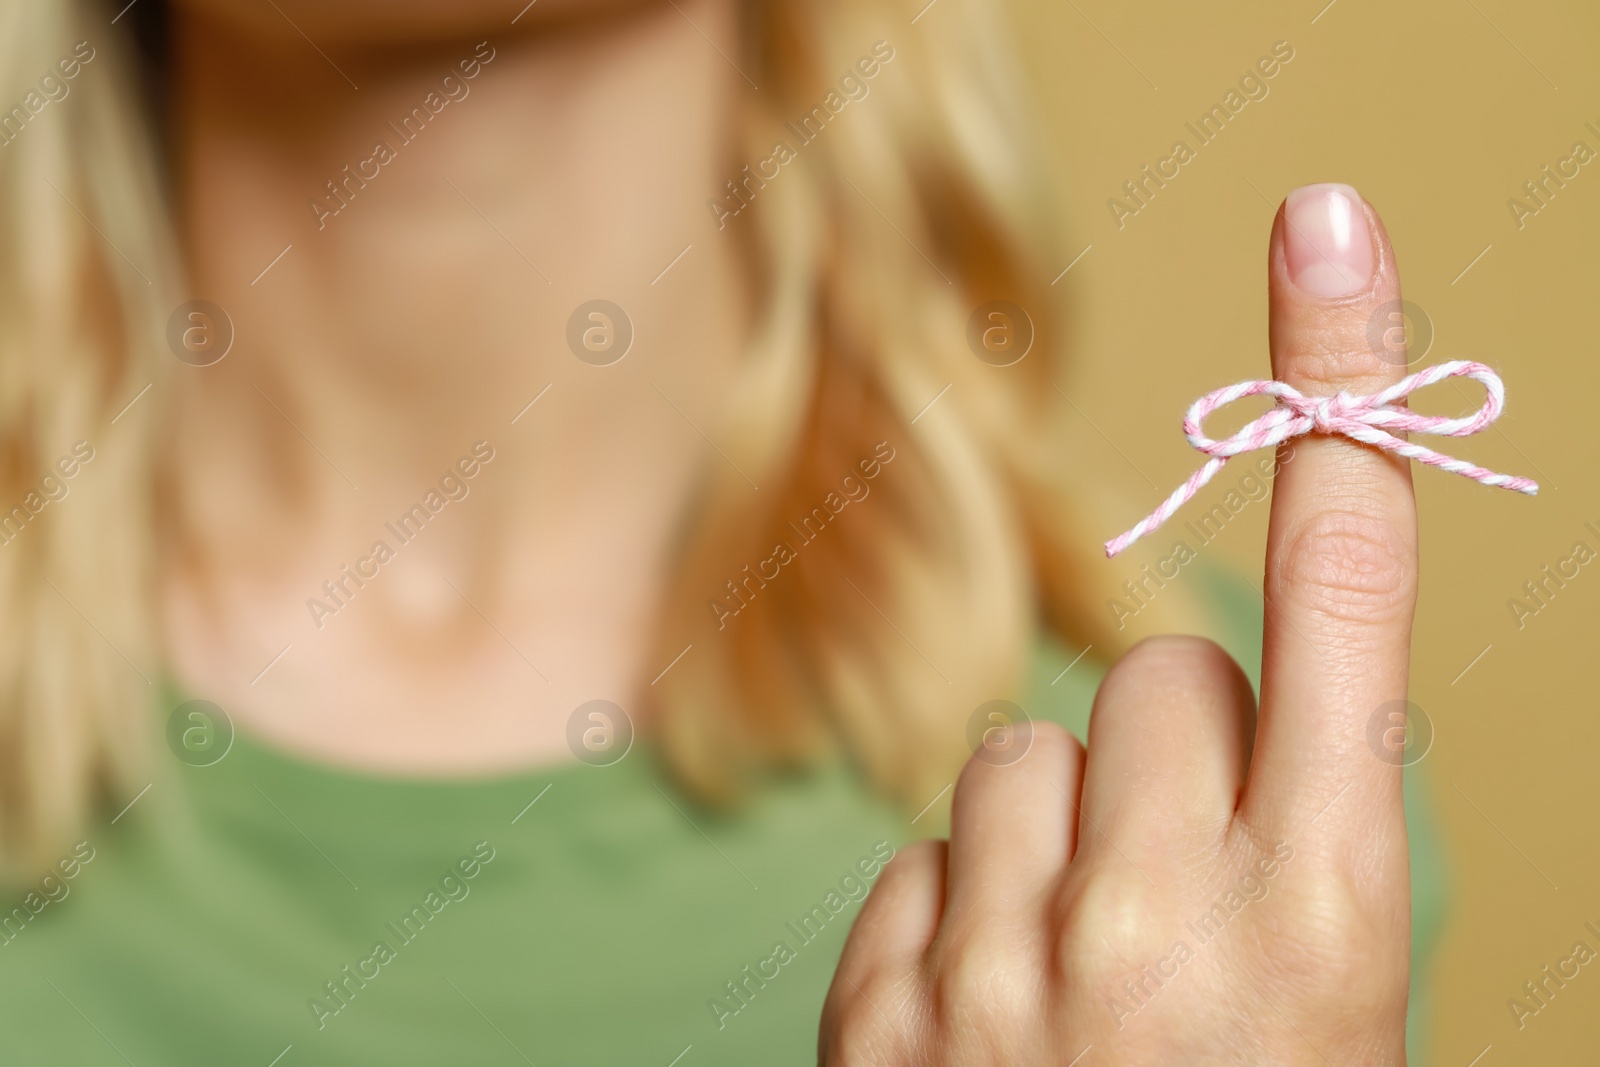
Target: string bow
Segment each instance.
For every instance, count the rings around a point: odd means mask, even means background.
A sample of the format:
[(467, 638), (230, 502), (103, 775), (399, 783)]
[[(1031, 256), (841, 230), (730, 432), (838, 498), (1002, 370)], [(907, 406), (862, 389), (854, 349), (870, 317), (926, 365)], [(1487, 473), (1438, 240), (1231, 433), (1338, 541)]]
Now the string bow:
[[(1211, 458), (1142, 521), (1106, 544), (1106, 555), (1111, 558), (1157, 528), (1213, 478), (1233, 455), (1279, 444), (1306, 433), (1338, 434), (1486, 484), (1535, 496), (1539, 486), (1531, 479), (1497, 473), (1395, 436), (1393, 432), (1430, 434), (1459, 437), (1478, 433), (1496, 420), (1505, 408), (1504, 384), (1491, 368), (1474, 361), (1450, 361), (1419, 371), (1375, 394), (1357, 397), (1344, 392), (1328, 397), (1307, 397), (1288, 384), (1269, 380), (1248, 381), (1217, 389), (1195, 401), (1186, 414), (1183, 427), (1190, 445)], [(1465, 376), (1480, 382), (1487, 391), (1483, 407), (1471, 416), (1456, 418), (1418, 414), (1395, 404), (1416, 390), (1447, 378)], [(1235, 400), (1259, 395), (1274, 396), (1277, 405), (1227, 438), (1215, 441), (1203, 434), (1203, 419)]]

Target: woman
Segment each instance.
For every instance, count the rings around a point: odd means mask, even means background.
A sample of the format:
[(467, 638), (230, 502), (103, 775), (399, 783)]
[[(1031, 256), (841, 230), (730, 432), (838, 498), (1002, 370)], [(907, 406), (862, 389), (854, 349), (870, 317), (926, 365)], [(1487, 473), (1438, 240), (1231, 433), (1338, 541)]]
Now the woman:
[[(1405, 469), (1332, 440), (1303, 444), (1274, 500), (1261, 732), (1247, 683), (1214, 645), (1178, 640), (1141, 644), (1101, 688), (1090, 767), (1070, 735), (1005, 703), (1021, 696), (1040, 719), (1081, 719), (1096, 660), (1202, 611), (1176, 582), (1120, 631), (1101, 608), (1119, 580), (1086, 552), (1061, 479), (1049, 281), (1061, 261), (996, 14), (978, 5), (798, 4), (798, 0), (338, 6), (141, 1), (119, 11), (85, 3), (7, 6), (6, 99), (20, 102), (0, 150), (10, 250), (1, 417), (15, 517), (0, 562), (7, 597), (4, 826), (20, 903), (3, 925), (7, 1048), (20, 1062), (808, 1062), (818, 1027), (828, 1063), (1066, 1062), (1095, 1046), (1106, 1062), (1401, 1061), (1407, 969), (1407, 870), (1398, 773), (1360, 743), (1371, 706), (1402, 696), (1415, 550)], [(1393, 367), (1343, 353), (1372, 305), (1397, 293), (1391, 253), (1358, 198), (1316, 186), (1272, 238), (1274, 370), (1308, 388), (1369, 385)], [(1176, 963), (1180, 924), (1230, 894), (1251, 902), (1209, 946)], [(894, 850), (950, 811), (952, 843)], [(1336, 260), (1352, 272), (1339, 293), (1305, 280)], [(1342, 486), (1341, 511), (1322, 512), (1313, 487)]]

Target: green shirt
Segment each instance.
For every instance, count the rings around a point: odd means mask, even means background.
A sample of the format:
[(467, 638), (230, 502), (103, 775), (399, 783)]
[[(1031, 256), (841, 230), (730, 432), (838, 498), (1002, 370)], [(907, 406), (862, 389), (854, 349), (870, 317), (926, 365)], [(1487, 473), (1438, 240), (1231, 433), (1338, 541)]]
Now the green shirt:
[[(133, 806), (88, 828), (79, 847), (0, 924), (0, 1062), (68, 1064), (248, 1064), (267, 1067), (372, 1063), (743, 1065), (813, 1064), (820, 1005), (859, 902), (894, 847), (943, 827), (909, 823), (841, 769), (775, 782), (732, 816), (712, 816), (672, 789), (643, 744), (609, 767), (573, 764), (491, 779), (443, 782), (370, 776), (299, 760), (238, 736), (218, 763), (196, 768), (169, 759)], [(1044, 644), (1032, 664), (1028, 712), (1082, 730), (1102, 667), (1090, 654), (1061, 675), (1076, 653)], [(1225, 644), (1245, 665), (1259, 661), (1259, 605), (1219, 584)], [(1413, 815), (1417, 944), (1431, 941), (1438, 916), (1438, 865)]]

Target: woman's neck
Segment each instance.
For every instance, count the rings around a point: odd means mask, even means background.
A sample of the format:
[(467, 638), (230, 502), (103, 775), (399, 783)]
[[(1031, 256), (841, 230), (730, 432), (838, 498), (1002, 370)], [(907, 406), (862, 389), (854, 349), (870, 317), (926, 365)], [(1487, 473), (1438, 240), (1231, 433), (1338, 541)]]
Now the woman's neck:
[[(577, 23), (519, 35), (512, 26), (443, 44), (328, 56), (297, 34), (266, 41), (203, 21), (179, 18), (172, 121), (179, 224), (194, 297), (214, 301), (230, 316), (237, 340), (219, 364), (184, 370), (172, 399), (167, 634), (178, 680), (273, 741), (343, 763), (423, 773), (496, 769), (565, 757), (565, 717), (592, 697), (628, 703), (659, 666), (644, 663), (671, 527), (706, 447), (685, 416), (704, 426), (732, 375), (743, 329), (734, 245), (711, 227), (703, 204), (721, 185), (721, 138), (743, 79), (707, 45), (734, 51), (733, 6), (725, 0), (636, 7), (602, 26)], [(625, 358), (607, 367), (579, 360), (565, 340), (573, 310), (597, 297), (623, 307), (638, 336)]]

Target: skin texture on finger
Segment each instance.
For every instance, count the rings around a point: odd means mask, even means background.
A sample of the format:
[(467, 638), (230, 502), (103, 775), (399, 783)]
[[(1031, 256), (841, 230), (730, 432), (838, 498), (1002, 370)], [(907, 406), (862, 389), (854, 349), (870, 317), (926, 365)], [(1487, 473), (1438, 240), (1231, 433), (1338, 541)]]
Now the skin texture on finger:
[[(1318, 832), (1368, 842), (1367, 852), (1404, 865), (1404, 824), (1399, 767), (1381, 758), (1368, 743), (1368, 726), (1384, 705), (1406, 698), (1411, 627), (1417, 584), (1417, 538), (1415, 506), (1408, 461), (1338, 436), (1311, 434), (1298, 440), (1275, 480), (1264, 575), (1265, 614), (1261, 706), (1251, 777), (1241, 812), (1247, 822), (1271, 835), (1293, 838), (1315, 822)], [(1403, 377), (1407, 369), (1394, 352), (1369, 342), (1368, 323), (1401, 295), (1393, 250), (1378, 215), (1349, 186), (1310, 186), (1292, 193), (1276, 216), (1269, 252), (1270, 339), (1274, 376), (1309, 395), (1369, 394)]]
[(1045, 897), (1057, 883), (1075, 848), (1076, 813), (1084, 759), (1083, 745), (1065, 729), (1051, 722), (1017, 724), (1027, 741), (1025, 750), (980, 748), (963, 769), (953, 794), (945, 927), (999, 929), (1012, 922), (1037, 921)]
[(1096, 696), (1091, 719), (1079, 834), (1084, 854), (1114, 846), (1123, 856), (1109, 855), (1106, 862), (1131, 862), (1142, 869), (1184, 862), (1184, 858), (1207, 854), (1228, 830), (1245, 776), (1254, 732), (1255, 700), (1248, 679), (1227, 653), (1210, 641), (1198, 637), (1168, 636), (1146, 639), (1129, 652), (1109, 671)]
[[(944, 911), (948, 844), (943, 840), (923, 840), (901, 847), (881, 874), (853, 924), (824, 1003), (819, 1033), (819, 1063), (830, 1062), (830, 1041), (840, 1037), (837, 1022), (847, 1006), (865, 1000), (873, 1010), (852, 1013), (855, 1017), (882, 1018), (881, 1042), (889, 1048), (897, 1045), (901, 1003), (920, 997), (924, 961)], [(859, 1047), (859, 1038), (852, 1036), (846, 1042), (854, 1053)]]

